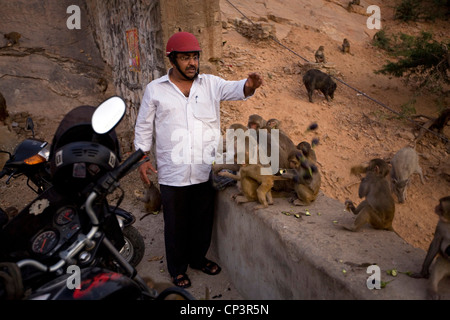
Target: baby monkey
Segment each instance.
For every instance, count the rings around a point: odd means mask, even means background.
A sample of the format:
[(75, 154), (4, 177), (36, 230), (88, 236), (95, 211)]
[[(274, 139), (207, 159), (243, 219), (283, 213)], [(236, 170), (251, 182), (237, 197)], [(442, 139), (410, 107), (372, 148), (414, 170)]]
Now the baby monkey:
[[(440, 217), (436, 227), (433, 240), (430, 245), (420, 273), (416, 273), (410, 276), (416, 278), (430, 278), (427, 293), (429, 298), (435, 300), (440, 299), (438, 288), (439, 282), (445, 277), (450, 275), (450, 196), (447, 196), (440, 199), (438, 204), (435, 208), (435, 213)], [(437, 258), (430, 273), (430, 266), (437, 255)]]
[(15, 44), (19, 44), (19, 39), (21, 38), (21, 34), (17, 32), (9, 32), (11, 33), (4, 34), (4, 39), (5, 37), (8, 41), (7, 47), (8, 46), (14, 46)]
[(350, 44), (347, 38), (346, 37), (343, 41), (343, 43), (341, 49), (343, 53), (350, 53)]
[(161, 195), (159, 189), (152, 183), (149, 185), (145, 185), (145, 189), (143, 195), (138, 194), (138, 192), (136, 192), (137, 199), (144, 202), (144, 206), (147, 213), (142, 217), (139, 219), (141, 220), (147, 216), (151, 214), (155, 214), (159, 212), (161, 209)]

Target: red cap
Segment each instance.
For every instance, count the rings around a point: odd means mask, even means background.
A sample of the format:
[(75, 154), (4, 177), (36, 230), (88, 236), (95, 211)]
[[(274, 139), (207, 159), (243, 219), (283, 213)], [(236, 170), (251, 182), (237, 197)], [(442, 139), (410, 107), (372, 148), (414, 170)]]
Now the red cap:
[(167, 42), (166, 51), (167, 57), (172, 51), (179, 52), (197, 52), (202, 51), (200, 47), (199, 43), (196, 37), (192, 34), (188, 32), (178, 32), (171, 36)]

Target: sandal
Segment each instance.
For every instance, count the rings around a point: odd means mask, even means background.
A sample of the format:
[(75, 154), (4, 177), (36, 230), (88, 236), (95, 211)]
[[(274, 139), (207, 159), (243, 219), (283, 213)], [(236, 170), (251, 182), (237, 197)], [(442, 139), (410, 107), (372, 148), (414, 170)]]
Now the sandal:
[[(189, 278), (186, 274), (181, 274), (174, 278), (173, 277), (173, 282), (177, 287), (186, 288), (190, 287), (191, 286), (191, 282)], [(182, 282), (186, 282), (185, 284), (181, 284)]]
[[(192, 266), (191, 264), (191, 268), (195, 269), (200, 270), (205, 273), (209, 275), (216, 275), (220, 273), (221, 271), (221, 267), (216, 263), (212, 261), (208, 260), (206, 260), (204, 266), (200, 267)], [(212, 270), (216, 269), (215, 270), (215, 271)]]

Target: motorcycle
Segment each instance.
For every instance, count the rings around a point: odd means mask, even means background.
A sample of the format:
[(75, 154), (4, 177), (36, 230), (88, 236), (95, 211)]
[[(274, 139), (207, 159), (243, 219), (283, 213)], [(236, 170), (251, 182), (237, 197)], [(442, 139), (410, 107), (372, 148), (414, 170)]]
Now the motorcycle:
[(195, 299), (186, 291), (177, 287), (171, 287), (161, 292), (149, 287), (129, 262), (119, 252), (124, 242), (118, 220), (110, 211), (107, 196), (120, 187), (120, 180), (147, 159), (142, 151), (138, 150), (129, 156), (123, 163), (119, 164), (114, 141), (110, 139), (111, 131), (121, 119), (125, 110), (125, 104), (120, 97), (112, 97), (100, 105), (92, 115), (92, 126), (95, 133), (91, 141), (67, 139), (64, 144), (57, 140), (50, 159), (53, 184), (0, 230), (0, 280), (4, 279), (3, 289), (0, 282), (0, 295), (7, 294), (13, 298), (20, 297), (33, 300), (138, 299), (163, 299), (172, 294), (188, 300)]
[[(32, 131), (32, 138), (28, 138), (23, 141), (17, 146), (12, 154), (9, 152), (4, 150), (0, 150), (1, 153), (5, 153), (9, 155), (9, 159), (5, 163), (0, 173), (0, 180), (7, 174), (6, 184), (9, 184), (11, 179), (24, 175), (27, 177), (27, 186), (37, 194), (41, 193), (49, 187), (51, 186), (48, 164), (50, 149), (48, 142), (35, 138), (34, 129), (34, 124), (30, 116), (26, 121), (26, 130)], [(37, 189), (36, 189), (29, 183), (32, 182)]]
[[(34, 129), (34, 124), (31, 118), (27, 118), (26, 125), (26, 130), (32, 131), (32, 138), (28, 138), (23, 141), (17, 146), (12, 154), (1, 149), (0, 152), (9, 154), (9, 158), (5, 163), (0, 173), (0, 179), (7, 175), (6, 185), (10, 183), (11, 179), (16, 178), (23, 175), (27, 177), (27, 186), (37, 194), (40, 195), (52, 186), (52, 176), (49, 159), (51, 153), (55, 149), (48, 142), (35, 138)], [(143, 237), (136, 228), (132, 226), (135, 222), (135, 218), (133, 214), (117, 206), (110, 206), (109, 210), (115, 214), (124, 235), (124, 244), (120, 251), (123, 256), (134, 266), (137, 266), (142, 259), (144, 254), (145, 248)], [(94, 108), (85, 106), (76, 109), (71, 112), (64, 118), (55, 135), (54, 142), (59, 144), (63, 144), (72, 136), (86, 140), (91, 138), (87, 135), (92, 134), (90, 119)], [(8, 220), (8, 216), (0, 207), (0, 229)], [(83, 138), (78, 135), (80, 131), (87, 133)]]

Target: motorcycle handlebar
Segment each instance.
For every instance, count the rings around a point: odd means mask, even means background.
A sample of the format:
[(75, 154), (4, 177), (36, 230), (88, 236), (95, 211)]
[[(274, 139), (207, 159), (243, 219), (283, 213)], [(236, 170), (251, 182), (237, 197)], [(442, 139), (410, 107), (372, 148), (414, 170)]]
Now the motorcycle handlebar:
[[(90, 193), (86, 199), (85, 206), (86, 211), (93, 225), (91, 229), (86, 236), (80, 234), (77, 241), (65, 251), (60, 254), (62, 259), (53, 265), (51, 266), (47, 266), (38, 261), (31, 259), (20, 260), (17, 264), (21, 267), (28, 265), (33, 266), (42, 271), (53, 272), (65, 265), (65, 262), (74, 257), (77, 253), (87, 245), (89, 245), (92, 239), (99, 228), (98, 226), (99, 222), (93, 208), (93, 204), (99, 192), (98, 190)], [(100, 179), (98, 187), (99, 186), (105, 190), (110, 190), (118, 180), (127, 174), (130, 169), (145, 155), (140, 149), (135, 152), (114, 170), (108, 173)]]
[(113, 169), (112, 173), (117, 180), (119, 180), (128, 173), (129, 170), (138, 162), (140, 161), (145, 154), (141, 149), (139, 149), (132, 154), (120, 165), (114, 170)]
[(102, 193), (102, 191), (112, 192), (115, 187), (115, 183), (127, 174), (132, 167), (142, 159), (145, 154), (142, 150), (139, 149), (132, 154), (121, 164), (113, 170), (107, 173), (103, 177), (99, 179), (96, 189), (97, 193)]

